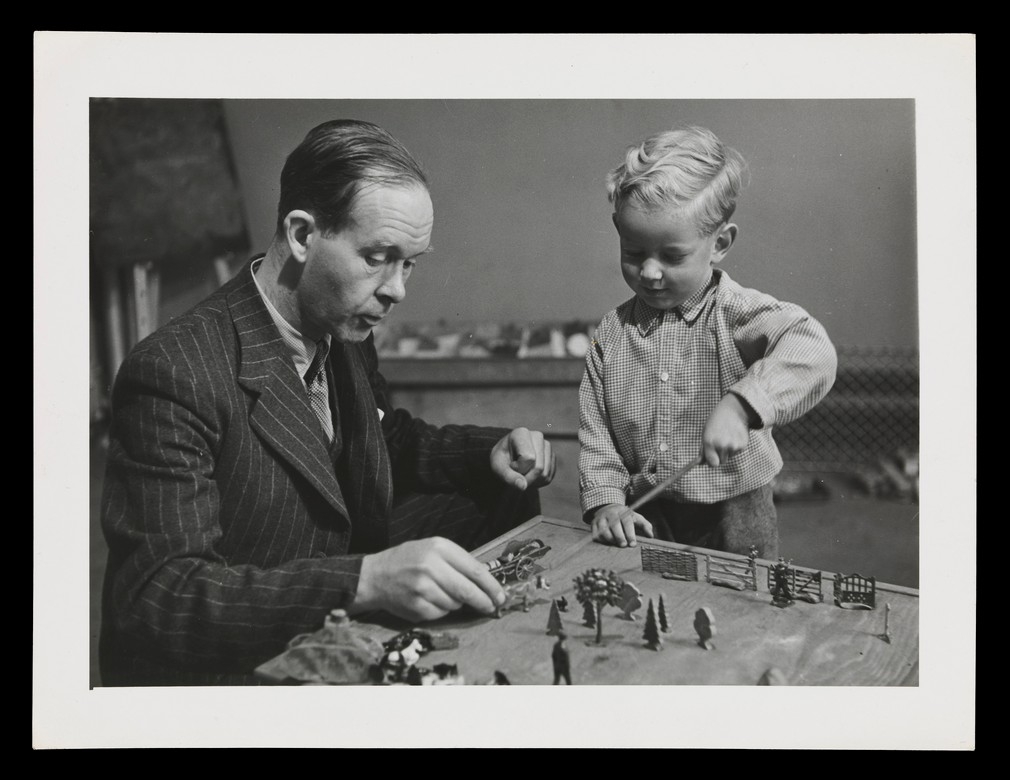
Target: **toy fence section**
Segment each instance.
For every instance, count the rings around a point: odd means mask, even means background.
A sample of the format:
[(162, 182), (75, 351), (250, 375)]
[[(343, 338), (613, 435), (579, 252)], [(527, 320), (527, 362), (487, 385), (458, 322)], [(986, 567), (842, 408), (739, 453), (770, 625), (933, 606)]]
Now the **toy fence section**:
[(757, 567), (754, 560), (743, 561), (732, 559), (725, 559), (709, 555), (705, 555), (706, 564), (707, 580), (710, 584), (732, 588), (736, 590), (757, 590)]
[(848, 575), (836, 574), (834, 580), (834, 595), (835, 603), (840, 607), (852, 609), (875, 609), (875, 596), (876, 586), (874, 577), (864, 577), (857, 573)]
[(696, 555), (686, 551), (670, 550), (644, 545), (640, 546), (643, 571), (658, 573), (665, 578), (690, 581), (698, 581), (698, 565)]
[(757, 590), (757, 568), (755, 560), (743, 560), (723, 558), (709, 554), (700, 555), (688, 551), (670, 550), (641, 544), (642, 571), (658, 573), (664, 578), (699, 582), (698, 559), (703, 556), (705, 563), (705, 582), (738, 590)]
[[(823, 602), (822, 578), (822, 572), (818, 570), (805, 569), (789, 566), (786, 571), (787, 584), (792, 598), (813, 603)], [(767, 568), (767, 586), (769, 591), (774, 591), (774, 571), (772, 566)]]

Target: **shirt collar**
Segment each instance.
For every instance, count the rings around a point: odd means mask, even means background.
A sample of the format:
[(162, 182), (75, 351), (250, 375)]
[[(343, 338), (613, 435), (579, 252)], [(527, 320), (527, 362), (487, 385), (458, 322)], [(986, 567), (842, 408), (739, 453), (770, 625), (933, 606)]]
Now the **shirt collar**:
[[(299, 376), (303, 378), (315, 355), (317, 348), (317, 343), (305, 337), (280, 314), (269, 299), (256, 276), (257, 271), (264, 257), (260, 257), (253, 260), (251, 267), (254, 283), (273, 321), (279, 332), (286, 351), (292, 359)], [(327, 333), (322, 339), (328, 352), (331, 336)]]
[[(698, 290), (685, 301), (671, 311), (682, 320), (688, 323), (694, 322), (700, 314), (710, 292), (717, 284), (718, 278), (714, 271), (710, 269), (708, 277)], [(655, 326), (662, 322), (666, 311), (653, 308), (636, 296), (632, 317), (642, 336), (647, 336)]]

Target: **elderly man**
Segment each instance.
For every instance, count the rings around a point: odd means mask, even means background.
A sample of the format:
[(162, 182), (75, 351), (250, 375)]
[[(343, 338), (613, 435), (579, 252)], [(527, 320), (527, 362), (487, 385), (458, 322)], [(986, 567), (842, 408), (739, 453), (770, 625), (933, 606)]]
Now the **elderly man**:
[(345, 608), (350, 615), (379, 609), (410, 620), (432, 620), (464, 606), (490, 614), (505, 600), (502, 588), (468, 551), (539, 512), (537, 489), (553, 479), (556, 460), (540, 432), (457, 425), (435, 428), (390, 405), (370, 332), (404, 297), (407, 278), (428, 249), (434, 215), (425, 176), (403, 145), (370, 123), (339, 120), (321, 124), (290, 154), (282, 173), (277, 228), (272, 245), (215, 294), (138, 345), (122, 365), (113, 394), (113, 424), (103, 507), (103, 527), (110, 550), (103, 600), (102, 676), (107, 685), (230, 684), (253, 682), (252, 671), (299, 633), (317, 630), (332, 608)]

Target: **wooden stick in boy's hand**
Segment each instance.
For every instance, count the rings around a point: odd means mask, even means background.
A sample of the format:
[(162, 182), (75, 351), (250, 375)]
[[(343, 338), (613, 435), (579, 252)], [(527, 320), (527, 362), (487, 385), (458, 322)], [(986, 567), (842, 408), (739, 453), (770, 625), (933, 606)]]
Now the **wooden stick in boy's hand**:
[(659, 495), (669, 486), (681, 478), (689, 471), (702, 463), (702, 455), (694, 459), (627, 507), (614, 504), (605, 505), (596, 510), (592, 523), (592, 539), (608, 544), (613, 544), (621, 547), (637, 545), (636, 528), (647, 537), (653, 537), (651, 524), (643, 517), (635, 515), (636, 510)]
[(703, 458), (699, 455), (694, 459), (631, 504), (620, 516), (622, 520), (627, 516), (634, 512), (660, 494), (668, 487), (677, 481), (693, 468), (701, 464)]

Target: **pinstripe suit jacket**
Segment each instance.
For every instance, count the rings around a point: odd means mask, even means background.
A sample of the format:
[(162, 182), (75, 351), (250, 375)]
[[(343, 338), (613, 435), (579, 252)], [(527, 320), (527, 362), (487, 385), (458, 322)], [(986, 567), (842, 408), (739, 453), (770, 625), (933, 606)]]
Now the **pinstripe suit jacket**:
[(350, 471), (338, 479), (322, 430), (310, 407), (304, 386), (258, 293), (249, 267), (193, 310), (168, 324), (134, 348), (120, 369), (113, 393), (113, 417), (103, 499), (103, 529), (110, 549), (103, 599), (101, 662), (104, 684), (249, 683), (252, 668), (281, 651), (295, 634), (318, 629), (330, 609), (348, 604), (355, 594), (363, 553), (382, 548), (394, 492), (463, 490), (492, 482), (488, 452), (507, 430), (469, 426), (433, 427), (389, 405), (372, 340), (331, 350), (330, 365), (338, 386), (339, 416)]

